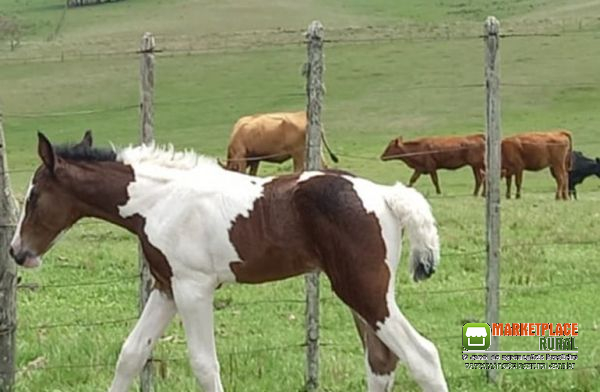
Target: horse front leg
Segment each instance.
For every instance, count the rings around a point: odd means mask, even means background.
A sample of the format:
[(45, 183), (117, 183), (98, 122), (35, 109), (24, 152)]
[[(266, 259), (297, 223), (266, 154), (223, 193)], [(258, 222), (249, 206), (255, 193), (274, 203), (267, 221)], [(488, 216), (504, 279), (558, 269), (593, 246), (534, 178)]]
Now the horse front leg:
[(141, 316), (133, 330), (124, 343), (118, 359), (114, 379), (108, 392), (127, 392), (133, 381), (134, 377), (138, 375), (149, 356), (156, 343), (174, 316), (176, 312), (174, 301), (166, 294), (155, 289), (151, 293), (145, 306)]
[(183, 323), (186, 336), (191, 366), (204, 392), (222, 392), (223, 388), (219, 373), (220, 369), (217, 356), (214, 334), (213, 298), (217, 283), (215, 278), (204, 274), (199, 274), (181, 278), (173, 278), (172, 283), (175, 303)]

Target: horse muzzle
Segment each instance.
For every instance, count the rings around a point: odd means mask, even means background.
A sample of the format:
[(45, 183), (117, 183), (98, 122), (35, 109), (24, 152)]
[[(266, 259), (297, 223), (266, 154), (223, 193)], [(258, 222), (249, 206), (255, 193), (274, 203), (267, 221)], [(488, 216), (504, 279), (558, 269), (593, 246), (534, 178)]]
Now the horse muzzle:
[(9, 251), (10, 256), (14, 259), (17, 264), (26, 268), (35, 268), (41, 265), (41, 259), (35, 255), (31, 252), (26, 250), (24, 251), (17, 251), (14, 246), (10, 246)]

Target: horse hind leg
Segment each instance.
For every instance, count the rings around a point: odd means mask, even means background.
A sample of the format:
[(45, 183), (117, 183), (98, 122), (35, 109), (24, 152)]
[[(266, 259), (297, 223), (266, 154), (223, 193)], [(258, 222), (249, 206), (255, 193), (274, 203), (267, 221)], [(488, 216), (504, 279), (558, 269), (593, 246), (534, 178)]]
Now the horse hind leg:
[[(436, 346), (417, 332), (399, 310), (394, 298), (394, 281), (395, 263), (388, 263), (381, 259), (381, 263), (370, 263), (368, 271), (362, 270), (353, 276), (348, 276), (328, 273), (334, 290), (339, 297), (372, 329), (375, 340), (371, 340), (372, 344), (376, 351), (371, 353), (370, 358), (375, 358), (378, 354), (387, 353), (377, 342), (381, 342), (389, 351), (401, 361), (406, 363), (411, 374), (424, 391), (448, 391)], [(369, 374), (368, 378), (376, 388), (388, 387), (392, 377), (391, 370), (385, 377), (381, 377), (373, 367), (374, 372)], [(369, 365), (382, 366), (391, 366), (393, 360), (388, 361), (369, 361)], [(351, 288), (346, 282), (352, 281)], [(350, 263), (353, 257), (348, 257)], [(372, 369), (367, 367), (368, 373)], [(353, 266), (361, 263), (352, 263)]]
[(353, 318), (365, 352), (365, 364), (367, 376), (367, 384), (369, 392), (391, 392), (393, 388), (394, 378), (394, 373), (397, 365), (398, 359), (384, 343), (379, 340), (370, 326), (355, 313), (353, 311)]
[(389, 317), (382, 321), (378, 321), (374, 329), (377, 337), (402, 361), (406, 363), (410, 372), (415, 380), (421, 387), (425, 391), (447, 391), (447, 385), (444, 377), (438, 352), (434, 344), (430, 341), (419, 334), (400, 311), (395, 302), (388, 303)]

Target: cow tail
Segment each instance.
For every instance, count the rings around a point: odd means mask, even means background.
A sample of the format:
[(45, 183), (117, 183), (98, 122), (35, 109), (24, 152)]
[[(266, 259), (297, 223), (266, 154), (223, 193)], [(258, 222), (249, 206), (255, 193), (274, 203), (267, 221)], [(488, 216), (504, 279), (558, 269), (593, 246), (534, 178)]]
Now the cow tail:
[(338, 157), (333, 153), (329, 145), (325, 136), (324, 129), (322, 129), (321, 136), (323, 143), (331, 159), (334, 163), (338, 163), (339, 161)]
[(568, 154), (566, 160), (566, 166), (568, 171), (571, 171), (572, 169), (572, 149), (573, 151), (572, 144), (572, 137), (571, 132), (567, 131), (565, 133), (569, 140), (569, 147)]
[(439, 262), (440, 255), (438, 234), (435, 220), (432, 214), (430, 205), (424, 197), (416, 190), (397, 183), (395, 186), (388, 188), (389, 190), (385, 197), (386, 204), (399, 223), (403, 230), (406, 229), (410, 243), (411, 248), (409, 269), (415, 281), (423, 280), (431, 276), (435, 271)]

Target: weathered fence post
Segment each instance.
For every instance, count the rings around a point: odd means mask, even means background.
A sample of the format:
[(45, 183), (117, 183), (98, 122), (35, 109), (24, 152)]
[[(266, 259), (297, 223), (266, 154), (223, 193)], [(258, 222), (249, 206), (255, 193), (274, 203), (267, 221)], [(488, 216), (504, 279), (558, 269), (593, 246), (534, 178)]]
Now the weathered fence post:
[[(141, 131), (140, 135), (142, 144), (148, 144), (154, 141), (154, 122), (153, 118), (154, 112), (153, 104), (154, 90), (154, 70), (155, 58), (154, 54), (155, 44), (155, 40), (152, 34), (147, 32), (142, 36), (140, 51), (141, 55), (140, 72), (140, 127)], [(139, 244), (139, 265), (141, 281), (140, 284), (140, 297), (139, 308), (141, 313), (146, 303), (152, 288), (152, 279), (148, 265), (143, 255), (141, 246)], [(140, 392), (149, 392), (153, 391), (152, 378), (152, 361), (150, 356), (142, 371), (140, 382)]]
[[(499, 322), (500, 242), (500, 185), (501, 163), (501, 132), (499, 86), (499, 63), (498, 58), (499, 36), (499, 22), (495, 17), (489, 16), (484, 23), (485, 55), (486, 103), (486, 236), (487, 261), (486, 291), (486, 321), (490, 324)], [(499, 338), (491, 337), (490, 351), (497, 351), (499, 347)], [(489, 381), (496, 382), (497, 371), (490, 369), (487, 374)]]
[[(307, 108), (308, 123), (307, 128), (305, 170), (321, 170), (321, 134), (322, 130), (321, 119), (321, 114), (323, 91), (323, 83), (322, 79), (324, 67), (323, 58), (323, 25), (318, 21), (314, 21), (309, 25), (306, 35), (308, 42), (308, 58), (306, 70), (307, 82), (306, 88), (308, 101)], [(306, 326), (307, 364), (305, 380), (305, 387), (308, 392), (316, 391), (318, 387), (319, 367), (319, 272), (311, 272), (305, 276), (306, 296)]]
[(2, 115), (0, 111), (0, 232), (0, 392), (9, 392), (14, 390), (16, 338), (16, 265), (10, 257), (8, 251), (15, 228), (17, 217), (17, 208), (11, 191), (6, 158), (6, 146), (2, 124)]

